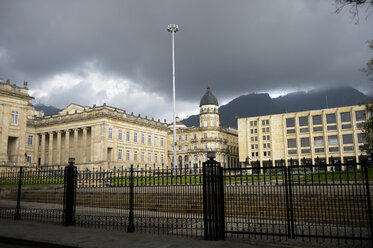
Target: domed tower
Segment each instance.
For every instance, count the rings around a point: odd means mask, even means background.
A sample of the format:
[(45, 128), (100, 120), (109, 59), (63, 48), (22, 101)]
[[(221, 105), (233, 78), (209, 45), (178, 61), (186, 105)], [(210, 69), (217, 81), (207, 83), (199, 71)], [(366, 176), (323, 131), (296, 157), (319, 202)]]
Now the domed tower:
[(218, 103), (217, 99), (212, 93), (209, 87), (208, 87), (206, 92), (202, 98), (201, 97), (200, 106), (200, 116), (199, 114), (200, 120), (200, 127), (207, 128), (218, 128), (220, 124), (219, 121)]

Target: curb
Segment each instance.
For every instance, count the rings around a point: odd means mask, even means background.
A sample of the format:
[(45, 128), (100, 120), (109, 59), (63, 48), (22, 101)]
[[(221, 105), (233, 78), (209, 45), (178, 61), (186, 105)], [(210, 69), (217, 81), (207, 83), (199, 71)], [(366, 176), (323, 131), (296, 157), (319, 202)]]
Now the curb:
[(18, 245), (22, 245), (30, 247), (50, 248), (82, 248), (77, 246), (62, 245), (39, 241), (16, 238), (13, 238), (0, 236), (0, 244), (2, 243)]

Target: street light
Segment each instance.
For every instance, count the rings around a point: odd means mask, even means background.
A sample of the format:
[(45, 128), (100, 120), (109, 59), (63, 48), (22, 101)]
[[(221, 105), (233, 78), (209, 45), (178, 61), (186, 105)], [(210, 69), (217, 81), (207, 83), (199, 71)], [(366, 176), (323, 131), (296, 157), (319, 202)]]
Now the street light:
[(174, 47), (174, 43), (175, 33), (179, 30), (178, 25), (174, 24), (170, 24), (167, 28), (168, 32), (171, 32), (172, 36), (172, 63), (173, 69), (172, 73), (173, 79), (173, 158), (173, 167), (174, 175), (176, 175), (176, 165), (177, 167), (176, 158), (176, 118), (175, 111), (176, 113), (175, 94), (175, 62)]

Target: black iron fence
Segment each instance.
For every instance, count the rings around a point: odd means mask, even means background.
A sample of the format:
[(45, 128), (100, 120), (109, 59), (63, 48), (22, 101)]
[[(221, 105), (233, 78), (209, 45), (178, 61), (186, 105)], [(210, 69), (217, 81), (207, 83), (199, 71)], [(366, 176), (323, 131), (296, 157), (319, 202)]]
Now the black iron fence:
[(65, 168), (55, 169), (16, 168), (0, 171), (0, 218), (9, 218), (61, 224), (122, 230), (130, 232), (134, 231), (205, 238), (206, 239), (243, 238), (303, 239), (315, 241), (330, 240), (337, 243), (353, 243), (372, 246), (373, 228), (372, 223), (371, 196), (373, 177), (373, 168), (369, 162), (342, 164), (267, 167), (257, 168), (247, 168), (223, 169), (217, 161), (210, 160), (204, 163), (203, 170), (173, 170), (169, 167), (144, 167), (118, 168), (111, 170), (79, 171), (72, 165)]

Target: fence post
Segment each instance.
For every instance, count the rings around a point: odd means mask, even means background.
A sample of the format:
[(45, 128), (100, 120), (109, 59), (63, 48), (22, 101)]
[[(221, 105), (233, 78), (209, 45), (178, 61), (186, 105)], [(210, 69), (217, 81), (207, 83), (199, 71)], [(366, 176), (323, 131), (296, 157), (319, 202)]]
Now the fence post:
[(134, 187), (133, 166), (131, 163), (130, 174), (130, 183), (129, 188), (130, 186), (129, 203), (129, 219), (128, 223), (127, 232), (133, 232), (135, 231), (134, 222), (134, 215), (133, 211), (134, 205), (133, 207), (134, 197)]
[(223, 175), (223, 169), (220, 165), (220, 163), (214, 160), (215, 154), (209, 152), (208, 154), (209, 160), (203, 163), (203, 197), (204, 219), (204, 240), (224, 240), (225, 238), (224, 194)]
[(22, 180), (22, 173), (23, 167), (20, 167), (19, 176), (18, 190), (17, 197), (17, 203), (16, 210), (14, 218), (14, 220), (20, 220), (20, 200), (21, 196)]
[[(370, 228), (370, 232), (371, 244), (373, 248), (373, 227), (372, 210), (371, 205), (370, 190), (369, 186), (368, 169), (368, 164), (367, 159), (363, 159), (362, 164), (364, 171), (366, 188), (367, 200), (368, 210), (367, 208), (368, 213), (368, 217)], [(370, 162), (373, 163), (373, 161)]]
[(294, 239), (295, 234), (294, 227), (294, 218), (292, 196), (293, 198), (292, 191), (292, 178), (291, 167), (285, 167), (285, 174), (287, 173), (288, 192), (289, 202), (289, 209), (288, 214), (290, 214), (290, 216), (288, 216), (288, 220), (290, 220), (288, 228), (288, 231), (290, 227), (289, 239), (290, 238)]
[(75, 165), (74, 167), (75, 159), (73, 158), (69, 158), (69, 165), (65, 167), (64, 182), (64, 200), (63, 221), (63, 225), (66, 226), (74, 225), (75, 223), (75, 202), (76, 196), (77, 170)]

